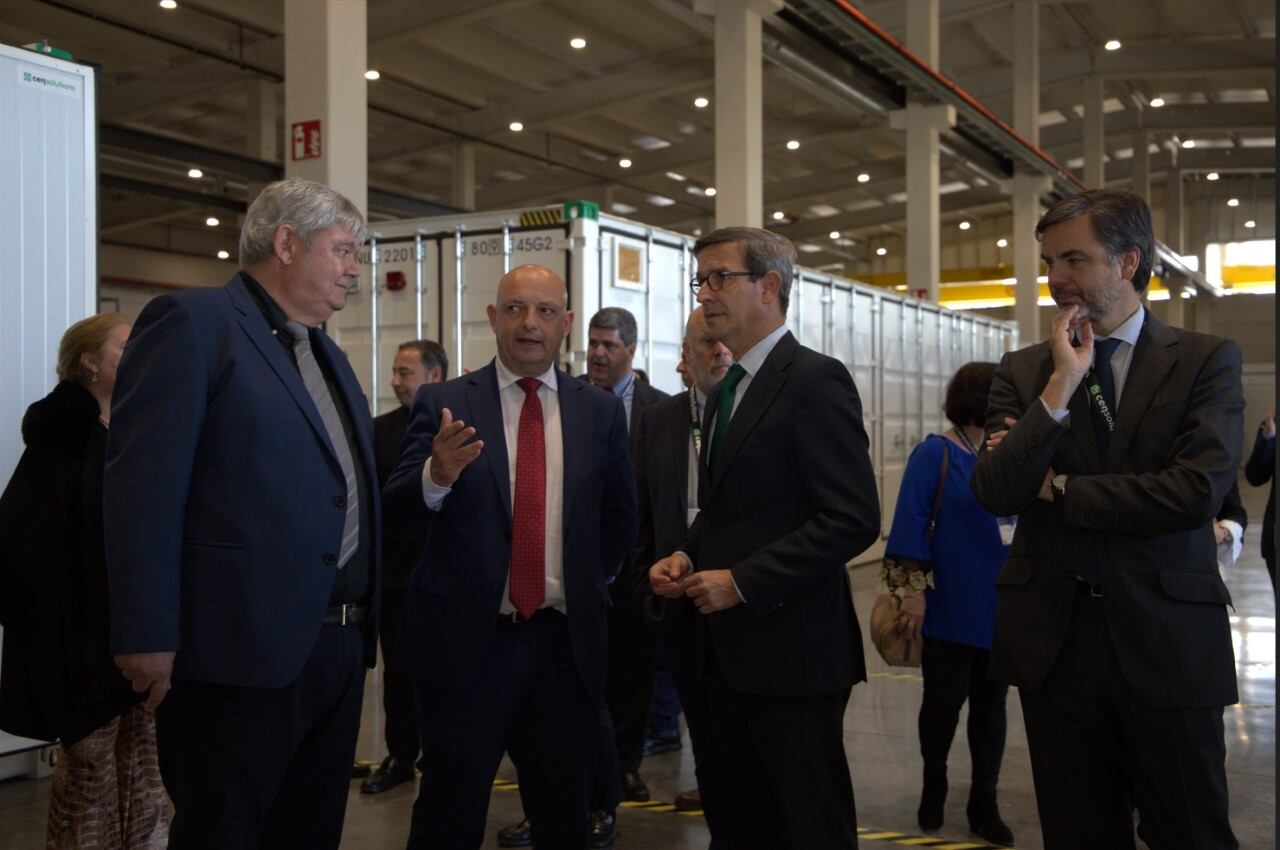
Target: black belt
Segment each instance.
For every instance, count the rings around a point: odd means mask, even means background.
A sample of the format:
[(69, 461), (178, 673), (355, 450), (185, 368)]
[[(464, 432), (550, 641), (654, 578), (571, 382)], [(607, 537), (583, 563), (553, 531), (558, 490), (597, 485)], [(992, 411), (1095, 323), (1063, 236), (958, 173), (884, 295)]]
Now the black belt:
[(508, 614), (498, 614), (498, 620), (499, 624), (522, 624), (545, 618), (548, 615), (559, 615), (564, 616), (558, 610), (553, 607), (544, 607), (536, 610), (533, 614), (528, 617), (524, 617), (517, 611), (513, 611)]
[(338, 625), (342, 626), (362, 624), (368, 621), (370, 614), (370, 606), (366, 604), (354, 603), (348, 603), (327, 608), (322, 619), (322, 623), (328, 625)]

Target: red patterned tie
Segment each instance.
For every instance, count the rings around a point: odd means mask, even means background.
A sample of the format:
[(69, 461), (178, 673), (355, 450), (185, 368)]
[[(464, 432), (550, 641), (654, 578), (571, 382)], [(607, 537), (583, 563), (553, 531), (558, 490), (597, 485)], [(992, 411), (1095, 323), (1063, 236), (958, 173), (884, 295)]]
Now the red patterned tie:
[(516, 480), (513, 498), (513, 520), (510, 574), (510, 601), (523, 618), (531, 617), (543, 603), (545, 596), (545, 446), (542, 408), (537, 392), (542, 383), (538, 379), (525, 377), (516, 381), (526, 395), (521, 412), (518, 430)]

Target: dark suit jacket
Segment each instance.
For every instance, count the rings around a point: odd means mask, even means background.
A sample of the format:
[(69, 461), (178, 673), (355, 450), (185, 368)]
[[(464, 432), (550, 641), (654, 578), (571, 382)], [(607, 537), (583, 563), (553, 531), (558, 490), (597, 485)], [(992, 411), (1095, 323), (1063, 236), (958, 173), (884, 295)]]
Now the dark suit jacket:
[[(427, 542), (412, 576), (397, 651), (403, 653), (405, 669), (451, 693), (464, 689), (485, 657), (496, 624), (510, 562), (511, 504), (508, 458), (495, 368), (493, 364), (445, 383), (425, 385), (415, 399), (401, 460), (383, 493), (399, 512), (412, 510), (427, 526)], [(623, 407), (619, 400), (563, 373), (557, 375), (564, 451), (563, 574), (570, 638), (580, 677), (589, 693), (600, 695), (605, 677), (606, 610), (609, 600), (606, 584), (634, 544), (636, 527), (635, 497)], [(428, 511), (423, 502), (421, 477), (444, 407), (473, 427), (485, 445), (480, 457), (464, 469), (438, 512)]]
[[(1099, 456), (1086, 389), (1082, 385), (1069, 401), (1069, 426), (1058, 425), (1038, 398), (1053, 369), (1047, 342), (1005, 355), (993, 378), (987, 413), (987, 433), (1002, 429), (1005, 416), (1018, 419), (996, 451), (981, 453), (971, 483), (979, 499), (995, 515), (1020, 515), (1006, 564), (998, 577), (999, 598), (990, 666), (992, 676), (1022, 688), (1039, 688), (1060, 652), (1069, 625), (1080, 563), (1095, 557), (1101, 569), (1104, 608), (1115, 654), (1126, 681), (1143, 702), (1156, 709), (1221, 706), (1237, 700), (1234, 660), (1226, 610), (1231, 598), (1217, 571), (1213, 521), (1240, 467), (1242, 430), (1241, 354), (1235, 342), (1169, 327), (1148, 313), (1131, 361), (1106, 457)], [(1046, 469), (1069, 476), (1060, 506), (1037, 499)]]
[[(425, 524), (412, 515), (399, 522), (393, 514), (383, 516), (382, 582), (385, 589), (404, 589), (421, 553), (426, 537)], [(386, 485), (399, 460), (401, 447), (409, 424), (409, 408), (401, 406), (373, 419), (373, 440), (379, 490)]]
[(1260, 430), (1257, 436), (1245, 469), (1246, 478), (1252, 486), (1261, 486), (1270, 480), (1271, 486), (1264, 514), (1261, 541), (1261, 551), (1264, 558), (1274, 561), (1276, 556), (1275, 541), (1276, 438), (1266, 438)]
[[(111, 598), (111, 642), (114, 653), (176, 650), (175, 677), (236, 686), (279, 687), (294, 681), (313, 649), (333, 587), (345, 513), (346, 482), (324, 425), (296, 367), (237, 274), (225, 287), (193, 289), (153, 299), (141, 313), (125, 350), (116, 383), (104, 486), (106, 548)], [(310, 335), (317, 360), (333, 374), (338, 404), (346, 404), (365, 470), (374, 470), (369, 407), (344, 353), (320, 331)], [(376, 616), (380, 509), (371, 498), (370, 577)], [(365, 629), (368, 662), (373, 663), (376, 623)]]
[[(881, 527), (878, 500), (858, 393), (846, 367), (836, 360), (801, 346), (789, 332), (778, 342), (748, 386), (730, 423), (713, 477), (705, 471), (708, 444), (704, 446), (700, 484), (700, 511), (681, 548), (691, 556), (695, 569), (730, 569), (746, 603), (706, 616), (709, 633), (726, 683), (739, 692), (756, 694), (807, 695), (835, 693), (865, 679), (863, 650), (845, 564), (875, 541)], [(719, 387), (708, 400), (704, 431), (710, 435), (710, 416), (718, 401)]]

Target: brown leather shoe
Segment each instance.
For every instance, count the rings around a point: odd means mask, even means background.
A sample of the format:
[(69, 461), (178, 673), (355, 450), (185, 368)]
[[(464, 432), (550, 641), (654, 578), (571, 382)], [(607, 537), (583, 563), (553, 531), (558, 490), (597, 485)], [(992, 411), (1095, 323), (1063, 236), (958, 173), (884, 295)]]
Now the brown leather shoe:
[(699, 788), (695, 788), (678, 793), (675, 797), (673, 801), (676, 811), (682, 812), (689, 811), (702, 811), (702, 803)]

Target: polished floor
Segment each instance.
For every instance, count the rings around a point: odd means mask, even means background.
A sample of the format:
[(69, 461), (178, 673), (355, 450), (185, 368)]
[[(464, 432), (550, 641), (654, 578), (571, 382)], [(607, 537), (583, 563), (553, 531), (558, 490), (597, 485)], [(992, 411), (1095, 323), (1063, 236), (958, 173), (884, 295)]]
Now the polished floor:
[[(1242, 484), (1242, 496), (1254, 522), (1247, 530), (1243, 555), (1226, 579), (1235, 604), (1231, 619), (1239, 675), (1241, 703), (1225, 711), (1232, 821), (1242, 848), (1264, 850), (1276, 847), (1275, 599), (1258, 551), (1264, 492)], [(921, 766), (915, 730), (922, 681), (911, 671), (892, 671), (870, 654), (871, 681), (855, 688), (845, 720), (845, 740), (853, 775), (863, 848), (902, 846), (917, 834), (915, 820)], [(406, 784), (379, 796), (361, 795), (353, 781), (342, 847), (346, 850), (398, 850), (404, 846), (415, 789)], [(1042, 849), (1025, 738), (1015, 693), (1010, 695), (1008, 741), (1000, 787), (1000, 806), (1021, 850)], [(628, 808), (619, 812), (617, 848), (640, 850), (691, 850), (708, 845), (703, 819), (654, 808)], [(13, 850), (42, 847), (50, 779), (0, 782), (0, 846)], [(950, 762), (951, 789), (944, 827), (927, 847), (970, 850), (987, 846), (968, 832), (964, 814), (969, 768), (962, 721)], [(648, 759), (641, 770), (657, 802), (693, 785), (691, 754), (685, 749)], [(492, 796), (486, 847), (497, 847), (493, 832), (520, 817), (518, 793), (513, 789), (514, 771), (505, 763)], [(876, 588), (876, 570), (866, 566), (853, 571), (853, 584), (859, 616), (865, 625)], [(358, 754), (364, 759), (381, 759), (379, 719), (371, 709), (366, 712)], [(374, 707), (371, 678), (367, 706)]]

